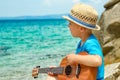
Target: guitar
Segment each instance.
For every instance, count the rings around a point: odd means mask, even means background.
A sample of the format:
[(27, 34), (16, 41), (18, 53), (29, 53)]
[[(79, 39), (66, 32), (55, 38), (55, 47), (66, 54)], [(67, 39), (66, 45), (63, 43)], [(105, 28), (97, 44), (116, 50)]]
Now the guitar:
[[(58, 75), (57, 78), (58, 76), (58, 80), (96, 80), (97, 72), (97, 67), (94, 67), (86, 66), (82, 64), (75, 63), (71, 65), (67, 64), (67, 58), (65, 58), (67, 57), (63, 58), (61, 62), (59, 67), (51, 68), (40, 68), (40, 66), (37, 66), (38, 70), (39, 68), (38, 73), (44, 73), (53, 72), (53, 73)], [(85, 52), (81, 52), (81, 53), (78, 54), (80, 55), (87, 55), (89, 54)], [(37, 76), (35, 77), (33, 78), (35, 78), (39, 77)]]

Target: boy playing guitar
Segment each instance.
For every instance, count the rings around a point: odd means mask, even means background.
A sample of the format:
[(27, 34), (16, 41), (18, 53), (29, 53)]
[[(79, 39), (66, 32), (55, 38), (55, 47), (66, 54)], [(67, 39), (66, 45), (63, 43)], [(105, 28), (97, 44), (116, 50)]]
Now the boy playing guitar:
[[(100, 30), (100, 27), (97, 25), (96, 25), (98, 17), (97, 11), (95, 9), (88, 5), (79, 3), (79, 4), (74, 5), (72, 9), (71, 10), (70, 14), (67, 16), (62, 16), (69, 21), (69, 25), (68, 26), (70, 30), (73, 37), (74, 37), (80, 38), (80, 40), (77, 47), (76, 52), (76, 54), (70, 54), (68, 55), (62, 60), (59, 68), (51, 68), (51, 69), (55, 69), (53, 71), (51, 70), (47, 72), (49, 75), (47, 80), (104, 80), (104, 68), (103, 55), (101, 47), (98, 40), (97, 39), (94, 35), (93, 33), (92, 35), (92, 30)], [(36, 77), (41, 70), (39, 69), (41, 68), (35, 68), (34, 70), (33, 68), (32, 75), (34, 77)], [(56, 73), (55, 70), (56, 69), (57, 72), (59, 72), (59, 74)], [(61, 74), (59, 71), (62, 71)]]

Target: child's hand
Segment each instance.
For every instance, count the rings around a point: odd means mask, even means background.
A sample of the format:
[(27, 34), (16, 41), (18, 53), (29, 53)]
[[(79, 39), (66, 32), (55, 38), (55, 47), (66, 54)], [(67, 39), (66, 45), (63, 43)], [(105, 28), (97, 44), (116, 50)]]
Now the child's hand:
[[(48, 75), (54, 77), (58, 75), (56, 74), (55, 74), (52, 72), (48, 72)], [(50, 68), (55, 68), (55, 66), (51, 66)]]
[(75, 61), (76, 59), (76, 55), (74, 54), (70, 54), (66, 56), (67, 59), (67, 63), (69, 64), (73, 64), (77, 61)]

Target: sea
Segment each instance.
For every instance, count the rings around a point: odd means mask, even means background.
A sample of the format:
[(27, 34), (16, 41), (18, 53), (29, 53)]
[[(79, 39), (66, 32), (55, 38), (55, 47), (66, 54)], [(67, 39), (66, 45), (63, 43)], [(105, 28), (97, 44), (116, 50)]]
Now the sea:
[[(36, 67), (37, 66), (41, 66), (39, 67), (44, 68), (52, 66), (59, 66), (62, 59), (67, 55), (73, 53), (75, 53), (75, 51), (77, 44), (79, 41), (79, 39), (72, 37), (68, 27), (68, 21), (61, 19), (50, 19), (48, 20), (6, 20), (0, 21), (0, 80), (35, 80), (31, 75), (32, 71), (32, 69)], [(37, 79), (36, 80), (46, 80), (47, 76), (47, 74), (39, 74)]]

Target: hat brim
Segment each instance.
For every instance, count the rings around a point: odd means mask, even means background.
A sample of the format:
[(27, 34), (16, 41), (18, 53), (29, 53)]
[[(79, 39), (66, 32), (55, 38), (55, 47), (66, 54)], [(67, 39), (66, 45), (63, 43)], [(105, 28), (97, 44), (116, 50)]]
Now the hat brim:
[(83, 27), (94, 30), (100, 30), (100, 26), (96, 25), (96, 27), (94, 28), (86, 26), (80, 23), (79, 23), (68, 16), (63, 16), (63, 18), (69, 20), (67, 21), (71, 21)]

